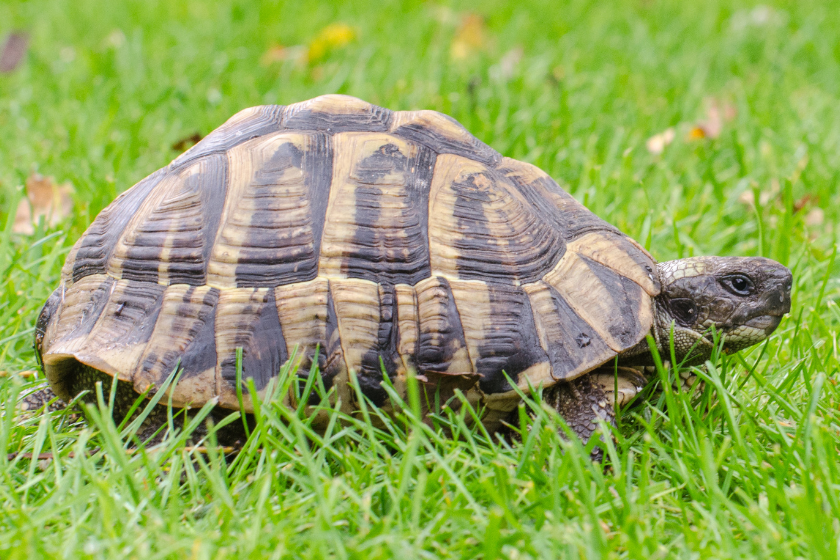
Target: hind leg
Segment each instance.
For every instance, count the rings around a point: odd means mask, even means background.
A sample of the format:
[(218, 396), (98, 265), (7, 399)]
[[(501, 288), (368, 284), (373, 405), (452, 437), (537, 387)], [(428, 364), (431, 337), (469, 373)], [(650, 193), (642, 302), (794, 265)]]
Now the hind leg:
[(31, 413), (40, 409), (49, 403), (49, 406), (44, 410), (48, 412), (58, 410), (66, 407), (66, 403), (57, 397), (48, 384), (44, 386), (22, 398), (18, 405), (19, 412), (27, 413)]

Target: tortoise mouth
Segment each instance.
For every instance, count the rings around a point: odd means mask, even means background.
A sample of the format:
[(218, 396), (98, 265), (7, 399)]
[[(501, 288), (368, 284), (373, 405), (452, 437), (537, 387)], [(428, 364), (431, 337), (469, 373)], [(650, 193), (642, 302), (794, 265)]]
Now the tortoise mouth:
[(755, 317), (745, 322), (744, 325), (755, 329), (760, 329), (764, 330), (765, 334), (770, 335), (777, 328), (781, 321), (782, 317), (781, 315), (760, 315), (762, 316)]

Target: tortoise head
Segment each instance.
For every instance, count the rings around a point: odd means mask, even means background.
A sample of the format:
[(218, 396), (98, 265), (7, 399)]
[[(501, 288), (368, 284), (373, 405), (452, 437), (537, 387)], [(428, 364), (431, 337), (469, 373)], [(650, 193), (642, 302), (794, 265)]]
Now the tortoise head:
[(682, 360), (691, 352), (688, 363), (701, 363), (708, 358), (712, 350), (712, 327), (724, 338), (724, 351), (733, 353), (762, 341), (776, 329), (784, 315), (790, 311), (792, 278), (791, 272), (784, 266), (770, 259), (758, 257), (695, 257), (660, 263), (658, 267), (662, 290), (656, 301), (656, 316), (655, 335), (661, 354), (668, 356), (671, 324), (674, 329), (674, 342), (677, 359)]

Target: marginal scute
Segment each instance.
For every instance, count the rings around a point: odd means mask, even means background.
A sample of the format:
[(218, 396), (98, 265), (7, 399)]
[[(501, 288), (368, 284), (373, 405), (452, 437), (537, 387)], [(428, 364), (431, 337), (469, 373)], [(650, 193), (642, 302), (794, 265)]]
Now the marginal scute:
[[(635, 283), (624, 278), (614, 271), (586, 257), (569, 251), (544, 278), (545, 283), (552, 287), (574, 312), (590, 326), (608, 346), (617, 353), (628, 349), (637, 343), (649, 330), (652, 323), (651, 313), (643, 314), (643, 309), (653, 307), (649, 296)], [(639, 308), (640, 303), (646, 304)]]
[(521, 195), (515, 185), (494, 170), (474, 161), (457, 156), (438, 156), (430, 194), (429, 211), (429, 234), (432, 274), (452, 278), (514, 284), (536, 281), (552, 268), (565, 251), (565, 245), (560, 232), (540, 216), (540, 211)]
[[(347, 369), (344, 361), (335, 307), (330, 294), (330, 283), (327, 279), (319, 277), (311, 281), (279, 286), (274, 289), (276, 305), (286, 345), (287, 354), (293, 362), (289, 365), (301, 376), (307, 375), (315, 360), (325, 389), (329, 390), (342, 375), (346, 376)], [(350, 400), (346, 387), (337, 387), (345, 410), (349, 410)]]
[(124, 381), (130, 381), (132, 373), (137, 369), (139, 360), (144, 351), (153, 331), (161, 305), (165, 286), (150, 283), (121, 280), (116, 282), (100, 318), (80, 349), (75, 354), (77, 360)]
[(384, 404), (387, 394), (381, 386), (383, 378), (383, 367), (389, 378), (394, 378), (401, 363), (396, 352), (396, 334), (393, 321), (393, 291), (383, 294), (378, 283), (357, 279), (330, 280), (331, 296), (334, 302), (344, 357), (349, 370), (354, 371), (364, 395), (371, 399), (378, 407)]
[(450, 285), (460, 318), (468, 351), (472, 364), (472, 370), (482, 374), (480, 385), (484, 393), (500, 393), (511, 389), (505, 374), (516, 384), (519, 376), (537, 363), (547, 362), (548, 358), (541, 345), (527, 295), (521, 288), (505, 284), (492, 284), (480, 281), (450, 280)]
[(414, 358), (418, 348), (419, 330), (417, 307), (417, 297), (414, 287), (410, 285), (397, 285), (395, 287), (398, 328), (398, 352), (403, 362), (404, 370), (417, 370)]
[(237, 408), (238, 398), (236, 387), (237, 373), (236, 350), (242, 347), (242, 393), (246, 409), (252, 409), (252, 396), (248, 390), (248, 381), (252, 380), (258, 393), (265, 388), (271, 378), (278, 375), (281, 367), (288, 359), (285, 340), (279, 319), (273, 289), (265, 288), (237, 288), (221, 290), (215, 312), (215, 344), (217, 356), (216, 364), (219, 404), (229, 408)]
[[(153, 385), (159, 389), (180, 361), (183, 371), (180, 378), (185, 382), (179, 384), (172, 393), (173, 404), (184, 406), (191, 404), (198, 406), (218, 393), (215, 364), (216, 360), (215, 346), (209, 348), (205, 341), (212, 340), (214, 330), (215, 308), (219, 298), (219, 290), (206, 286), (197, 287), (180, 284), (168, 287), (164, 293), (155, 327), (132, 378), (136, 392), (142, 393)], [(186, 391), (189, 386), (207, 388), (202, 393), (197, 394)]]
[(413, 284), (430, 276), (427, 223), (429, 186), (434, 168), (435, 154), (422, 146), (410, 143), (392, 135), (363, 133), (342, 133), (334, 136), (336, 154), (319, 264), (319, 274), (328, 278), (357, 278), (392, 284), (402, 283)]
[(540, 343), (547, 355), (552, 377), (557, 380), (568, 380), (579, 376), (613, 358), (617, 353), (606, 344), (595, 329), (577, 314), (557, 291), (545, 282), (539, 281), (522, 287), (529, 297)]
[(82, 278), (66, 290), (58, 322), (46, 348), (48, 353), (69, 353), (75, 350), (77, 346), (81, 345), (93, 328), (105, 308), (115, 283), (114, 279), (101, 273)]
[(444, 277), (432, 277), (419, 282), (415, 288), (417, 301), (417, 315), (419, 327), (419, 335), (416, 348), (415, 361), (418, 373), (429, 371), (451, 373), (469, 373), (473, 370), (460, 318), (449, 283)]
[(35, 330), (35, 348), (38, 355), (42, 354), (45, 347), (49, 347), (55, 327), (59, 320), (60, 310), (63, 303), (65, 288), (63, 281), (53, 292), (46, 301), (36, 321)]

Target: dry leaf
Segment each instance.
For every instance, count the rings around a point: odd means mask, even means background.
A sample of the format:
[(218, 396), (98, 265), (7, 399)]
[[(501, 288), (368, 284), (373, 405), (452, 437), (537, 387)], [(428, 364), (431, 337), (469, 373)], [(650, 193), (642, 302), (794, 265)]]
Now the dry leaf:
[(110, 34), (106, 37), (105, 42), (107, 46), (117, 49), (122, 47), (126, 42), (126, 37), (124, 33), (121, 29), (117, 28), (117, 29), (112, 30)]
[(461, 23), (452, 41), (450, 52), (452, 58), (456, 60), (462, 60), (467, 58), (478, 51), (484, 48), (487, 42), (485, 21), (483, 17), (473, 13), (463, 15)]
[(824, 221), (824, 211), (820, 208), (816, 207), (808, 212), (804, 219), (804, 224), (810, 227), (814, 227), (822, 225)]
[(196, 132), (191, 135), (180, 139), (171, 145), (171, 149), (177, 151), (182, 152), (194, 145), (198, 143), (203, 138), (200, 133)]
[(459, 22), (458, 14), (451, 8), (446, 6), (433, 6), (428, 9), (433, 19), (442, 24), (454, 26)]
[(749, 10), (741, 10), (734, 13), (730, 19), (730, 25), (733, 30), (740, 31), (752, 27), (775, 27), (783, 25), (787, 20), (787, 13), (765, 5), (759, 5)]
[(673, 128), (668, 128), (668, 129), (649, 138), (646, 142), (646, 146), (649, 152), (655, 155), (661, 154), (666, 146), (670, 144), (674, 140), (675, 132)]
[(260, 60), (261, 65), (266, 66), (287, 61), (291, 61), (301, 63), (306, 62), (308, 58), (308, 48), (302, 45), (298, 45), (286, 47), (279, 45), (272, 45), (263, 55)]
[[(770, 201), (770, 200), (778, 195), (780, 191), (780, 185), (778, 179), (772, 179), (770, 189), (761, 191), (759, 198), (759, 201), (762, 207), (767, 205)], [(755, 204), (755, 199), (753, 190), (746, 190), (739, 197), (739, 202), (740, 202), (752, 208)]]
[(338, 22), (329, 25), (322, 29), (310, 43), (308, 49), (307, 58), (310, 63), (317, 62), (333, 50), (346, 46), (356, 38), (356, 33), (353, 28), (344, 23)]
[(26, 52), (28, 45), (29, 38), (27, 33), (20, 31), (9, 33), (0, 52), (0, 73), (9, 73), (13, 71), (18, 67)]
[(506, 53), (502, 56), (498, 63), (490, 68), (489, 72), (493, 75), (503, 80), (507, 80), (514, 76), (516, 70), (523, 58), (524, 54), (524, 50), (521, 46), (517, 46)]
[(737, 112), (734, 106), (730, 104), (724, 104), (722, 108), (717, 101), (712, 99), (707, 101), (708, 105), (705, 120), (697, 122), (690, 130), (687, 136), (688, 141), (696, 140), (706, 138), (714, 139), (719, 137), (723, 129), (724, 122), (731, 122), (735, 117)]
[(819, 201), (819, 196), (814, 196), (809, 193), (804, 195), (804, 196), (793, 203), (793, 212), (794, 214), (799, 212), (811, 203), (817, 204)]
[(28, 178), (25, 185), (26, 197), (18, 204), (13, 231), (17, 233), (30, 234), (34, 233), (34, 225), (43, 217), (47, 225), (51, 227), (56, 225), (72, 213), (73, 209), (72, 195), (73, 189), (69, 182), (58, 186), (53, 177), (45, 177), (36, 173)]

